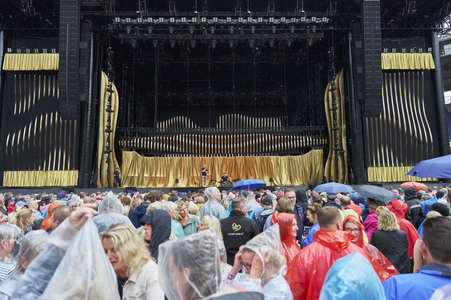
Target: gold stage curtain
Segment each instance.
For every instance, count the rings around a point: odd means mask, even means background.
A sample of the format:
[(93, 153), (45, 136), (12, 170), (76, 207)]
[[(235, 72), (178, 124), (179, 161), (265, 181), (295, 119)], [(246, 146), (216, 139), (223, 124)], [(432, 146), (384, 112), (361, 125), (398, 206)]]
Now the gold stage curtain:
[[(273, 185), (299, 185), (320, 184), (323, 179), (323, 150), (313, 150), (304, 155), (296, 156), (250, 156), (228, 157), (144, 157), (133, 151), (122, 151), (122, 187), (152, 188), (175, 187), (199, 187), (201, 183), (201, 169), (204, 163), (209, 171), (207, 186), (215, 186), (219, 184), (221, 176), (224, 172), (232, 179), (260, 179), (271, 185), (268, 178), (273, 178)], [(210, 182), (215, 179), (216, 183)], [(176, 179), (180, 180), (178, 185)]]
[(111, 130), (114, 131), (110, 133), (110, 149), (113, 151), (109, 154), (109, 164), (106, 163), (107, 154), (104, 154), (107, 136), (105, 131), (107, 123), (107, 118), (108, 114), (106, 111), (109, 92), (107, 92), (108, 83), (108, 79), (106, 74), (102, 71), (101, 88), (100, 110), (99, 121), (98, 151), (98, 166), (97, 187), (113, 187), (114, 172), (115, 168), (119, 166), (115, 154), (114, 147), (115, 135), (119, 106), (119, 101), (118, 92), (114, 84), (112, 85), (114, 92), (112, 93), (111, 102), (113, 113), (111, 113)]
[(421, 178), (413, 176), (406, 175), (406, 173), (410, 171), (414, 166), (398, 166), (396, 167), (368, 167), (368, 182), (394, 182), (417, 181), (436, 181), (436, 178)]
[(77, 186), (78, 182), (78, 170), (61, 170), (57, 171), (4, 171), (4, 180), (3, 185), (9, 187), (28, 187), (32, 186), (36, 187), (41, 186)]
[(3, 70), (8, 71), (29, 71), (52, 70), (58, 70), (59, 66), (59, 53), (50, 53), (28, 54), (22, 54), (8, 53), (4, 55)]
[(414, 70), (435, 69), (434, 61), (431, 53), (382, 53), (381, 58), (382, 70)]
[[(329, 133), (329, 152), (325, 167), (324, 173), (328, 181), (332, 177), (333, 182), (347, 183), (347, 155), (346, 132), (346, 123), (344, 101), (345, 103), (344, 86), (344, 74), (341, 70), (335, 78), (335, 83), (336, 89), (335, 93), (337, 110), (336, 109), (338, 130), (334, 131), (330, 128), (334, 127), (333, 113), (330, 109), (332, 108), (332, 93), (330, 90), (331, 86), (330, 82), (327, 86), (324, 99), (325, 103), (325, 109)], [(335, 131), (338, 135), (338, 141), (340, 149), (344, 150), (344, 153), (340, 154), (333, 150), (335, 146), (335, 141), (334, 139)]]

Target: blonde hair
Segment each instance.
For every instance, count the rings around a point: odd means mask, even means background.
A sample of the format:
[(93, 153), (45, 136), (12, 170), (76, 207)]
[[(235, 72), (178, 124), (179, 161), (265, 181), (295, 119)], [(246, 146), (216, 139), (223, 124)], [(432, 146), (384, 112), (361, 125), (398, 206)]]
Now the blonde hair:
[(384, 206), (380, 206), (375, 210), (375, 214), (380, 215), (380, 213), (384, 210), (388, 210), (388, 208)]
[(213, 230), (222, 240), (223, 238), (223, 237), (219, 220), (215, 217), (210, 215), (206, 215), (202, 220), (202, 221), (207, 228)]
[(388, 210), (382, 210), (382, 211), (378, 217), (378, 230), (387, 231), (396, 231), (400, 229), (397, 220), (396, 215), (392, 212), (387, 209)]
[(198, 211), (198, 209), (197, 205), (193, 204), (195, 203), (190, 202), (188, 206), (188, 213), (193, 215), (197, 215)]
[(154, 260), (149, 252), (145, 243), (144, 242), (130, 225), (120, 223), (112, 225), (104, 231), (100, 233), (100, 237), (101, 241), (106, 238), (110, 238), (114, 246), (114, 251), (118, 256), (119, 260), (123, 260), (127, 267), (126, 274), (128, 278), (141, 268), (151, 260)]
[(28, 227), (26, 223), (27, 222), (26, 219), (28, 219), (32, 217), (33, 216), (33, 212), (31, 209), (25, 208), (23, 208), (21, 209), (15, 213), (15, 217), (13, 221), (11, 223), (17, 226), (24, 231), (27, 231)]

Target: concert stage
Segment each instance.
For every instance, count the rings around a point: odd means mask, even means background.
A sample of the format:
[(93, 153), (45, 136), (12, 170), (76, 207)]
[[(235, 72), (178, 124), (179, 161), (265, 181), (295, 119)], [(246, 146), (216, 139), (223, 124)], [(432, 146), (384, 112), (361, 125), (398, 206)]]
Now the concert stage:
[(451, 7), (436, 1), (389, 1), (339, 0), (330, 1), (272, 0), (227, 1), (209, 0), (141, 0), (137, 1), (49, 0), (45, 5), (27, 0), (5, 0), (0, 27), (0, 106), (2, 117), (0, 128), (0, 185), (13, 187), (72, 186), (95, 189), (113, 187), (114, 171), (119, 168), (123, 186), (140, 188), (199, 187), (201, 167), (206, 164), (209, 171), (207, 181), (217, 181), (224, 172), (234, 179), (258, 178), (278, 186), (306, 186), (331, 181), (355, 184), (370, 182), (399, 182), (419, 179), (404, 175), (419, 161), (448, 153), (448, 137), (441, 75), (439, 36), (448, 32)]

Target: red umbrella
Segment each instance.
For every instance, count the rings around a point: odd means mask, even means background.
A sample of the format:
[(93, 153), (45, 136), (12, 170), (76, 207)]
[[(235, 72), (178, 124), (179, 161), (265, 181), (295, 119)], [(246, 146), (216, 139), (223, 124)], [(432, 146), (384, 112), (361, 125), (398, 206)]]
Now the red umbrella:
[(410, 187), (414, 187), (415, 188), (417, 192), (421, 190), (427, 190), (428, 188), (425, 184), (417, 182), (413, 182), (414, 181), (410, 182), (405, 182), (399, 186), (406, 188)]

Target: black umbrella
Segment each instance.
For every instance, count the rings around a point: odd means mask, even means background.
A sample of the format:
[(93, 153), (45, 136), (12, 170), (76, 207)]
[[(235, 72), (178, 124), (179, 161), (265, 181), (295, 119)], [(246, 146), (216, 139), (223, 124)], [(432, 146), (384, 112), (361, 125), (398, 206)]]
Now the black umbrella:
[(362, 196), (369, 198), (386, 203), (387, 204), (393, 201), (396, 197), (392, 192), (385, 189), (381, 187), (370, 185), (357, 185), (359, 186), (354, 186), (354, 190)]

